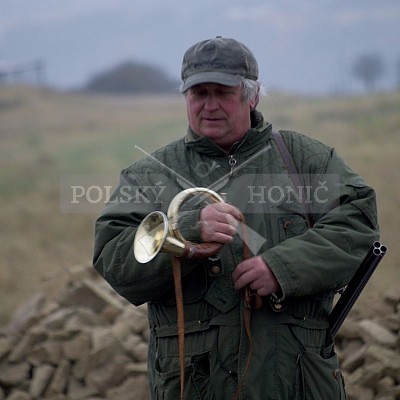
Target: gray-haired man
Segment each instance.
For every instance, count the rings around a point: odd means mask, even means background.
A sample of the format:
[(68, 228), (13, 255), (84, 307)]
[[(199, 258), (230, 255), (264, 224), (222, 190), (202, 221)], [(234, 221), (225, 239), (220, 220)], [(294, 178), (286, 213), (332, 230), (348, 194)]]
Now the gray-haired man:
[[(181, 259), (185, 321), (185, 399), (217, 399), (292, 400), (296, 399), (333, 400), (344, 399), (343, 384), (327, 321), (335, 291), (347, 284), (371, 244), (379, 236), (374, 192), (361, 177), (352, 171), (332, 149), (317, 141), (291, 131), (280, 132), (309, 195), (315, 194), (328, 177), (338, 177), (327, 202), (309, 198), (313, 224), (308, 224), (301, 199), (291, 191), (291, 180), (272, 134), (272, 127), (257, 110), (260, 86), (256, 59), (248, 48), (236, 40), (217, 37), (196, 44), (187, 50), (183, 58), (181, 91), (185, 95), (189, 127), (186, 136), (136, 162), (122, 172), (120, 185), (97, 221), (94, 266), (118, 293), (136, 305), (147, 303), (150, 327), (149, 360), (150, 399), (179, 399), (180, 387), (180, 366), (174, 285), (171, 271), (172, 255), (161, 252), (145, 265), (137, 263), (132, 248), (137, 228), (145, 216), (155, 210), (166, 212), (173, 197), (185, 188), (181, 183), (213, 188), (218, 181), (227, 202), (200, 206), (183, 211), (179, 219), (179, 229), (184, 238), (194, 243), (217, 242), (223, 245), (217, 257), (200, 260)], [(249, 333), (245, 326), (243, 292), (247, 286), (264, 300), (262, 307), (251, 312), (250, 334), (252, 349), (250, 358)], [(255, 253), (243, 261), (243, 242), (239, 222), (241, 215), (245, 216), (248, 229), (264, 239), (259, 246), (248, 245)], [(140, 191), (142, 201), (116, 201), (127, 188)], [(213, 165), (206, 174), (197, 172), (205, 165)], [(164, 190), (146, 190), (150, 187), (157, 187)]]

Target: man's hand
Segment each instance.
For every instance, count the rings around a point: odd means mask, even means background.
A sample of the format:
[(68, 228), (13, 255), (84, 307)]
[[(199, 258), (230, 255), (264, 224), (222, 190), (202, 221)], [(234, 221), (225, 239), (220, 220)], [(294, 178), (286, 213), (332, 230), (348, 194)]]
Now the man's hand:
[(232, 277), (235, 289), (239, 290), (248, 285), (254, 291), (261, 296), (266, 296), (279, 291), (280, 286), (272, 271), (259, 255), (240, 262), (233, 272)]
[(240, 211), (235, 207), (226, 203), (218, 203), (214, 204), (209, 204), (201, 210), (199, 220), (199, 225), (202, 241), (205, 242), (230, 243), (237, 232), (237, 228), (241, 215)]

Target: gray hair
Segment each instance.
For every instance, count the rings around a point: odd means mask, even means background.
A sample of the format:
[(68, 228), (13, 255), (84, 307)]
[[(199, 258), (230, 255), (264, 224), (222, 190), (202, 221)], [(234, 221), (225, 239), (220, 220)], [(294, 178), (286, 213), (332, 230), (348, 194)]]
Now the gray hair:
[(242, 92), (243, 98), (245, 102), (249, 102), (256, 97), (257, 97), (256, 106), (258, 103), (260, 94), (263, 94), (263, 91), (260, 82), (255, 80), (244, 78), (241, 83)]

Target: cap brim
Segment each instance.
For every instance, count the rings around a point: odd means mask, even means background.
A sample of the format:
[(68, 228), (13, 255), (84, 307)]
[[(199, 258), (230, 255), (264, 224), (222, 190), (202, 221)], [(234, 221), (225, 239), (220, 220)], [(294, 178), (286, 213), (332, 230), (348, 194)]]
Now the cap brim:
[(181, 91), (182, 93), (186, 91), (190, 88), (196, 85), (204, 83), (215, 83), (227, 86), (234, 87), (239, 86), (244, 79), (241, 75), (237, 75), (226, 73), (220, 72), (202, 72), (192, 75), (186, 79), (183, 83), (181, 87)]

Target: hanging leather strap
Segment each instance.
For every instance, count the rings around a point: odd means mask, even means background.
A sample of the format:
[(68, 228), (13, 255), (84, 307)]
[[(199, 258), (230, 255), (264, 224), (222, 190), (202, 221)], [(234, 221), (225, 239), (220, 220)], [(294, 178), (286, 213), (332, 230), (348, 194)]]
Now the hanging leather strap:
[[(247, 285), (244, 289), (244, 305), (246, 309), (259, 309), (263, 306), (263, 302), (261, 297)], [(248, 238), (245, 218), (243, 214), (241, 214), (240, 219), (242, 230), (241, 235), (242, 233), (243, 260), (247, 260), (251, 257), (250, 250), (248, 243)]]
[[(180, 400), (184, 400), (185, 371), (184, 373), (185, 337), (184, 323), (185, 325), (181, 275), (181, 263), (179, 257), (173, 256), (172, 261), (173, 277), (174, 281), (177, 318), (178, 342), (179, 361), (180, 373)], [(251, 310), (261, 308), (263, 304), (261, 297), (248, 286), (246, 286), (244, 290), (244, 315), (243, 315), (245, 331), (249, 342), (249, 349), (245, 368), (242, 379), (238, 387), (236, 396), (238, 396), (249, 367), (252, 351), (252, 343), (250, 327)], [(243, 252), (243, 260), (250, 258), (250, 250), (248, 244), (246, 222), (242, 213), (240, 219), (242, 230)], [(202, 255), (206, 253), (193, 253), (197, 255), (197, 258), (203, 258)], [(215, 248), (215, 254), (220, 248), (220, 246)], [(206, 257), (211, 256), (208, 253)]]
[[(259, 309), (263, 306), (263, 302), (261, 297), (247, 285), (244, 289), (244, 299), (243, 320), (245, 332), (248, 340), (248, 352), (245, 366), (242, 377), (234, 394), (232, 400), (236, 400), (239, 399), (240, 393), (242, 388), (249, 368), (252, 355), (253, 347), (251, 331), (251, 313), (252, 309)], [(248, 240), (245, 219), (243, 215), (241, 215), (242, 230), (243, 248), (243, 260), (249, 259), (251, 257), (249, 248), (248, 244)]]
[(181, 280), (181, 264), (179, 258), (173, 255), (172, 263), (174, 283), (177, 314), (178, 343), (179, 358), (180, 368), (180, 400), (184, 400), (184, 386), (185, 380), (184, 363), (185, 345), (184, 340), (185, 336), (184, 327), (184, 317), (183, 298)]
[(291, 179), (295, 189), (302, 190), (302, 203), (306, 220), (309, 228), (311, 228), (314, 224), (310, 203), (306, 201), (304, 184), (302, 183), (291, 155), (289, 152), (280, 132), (273, 130), (272, 132), (272, 136), (276, 143), (277, 147)]

